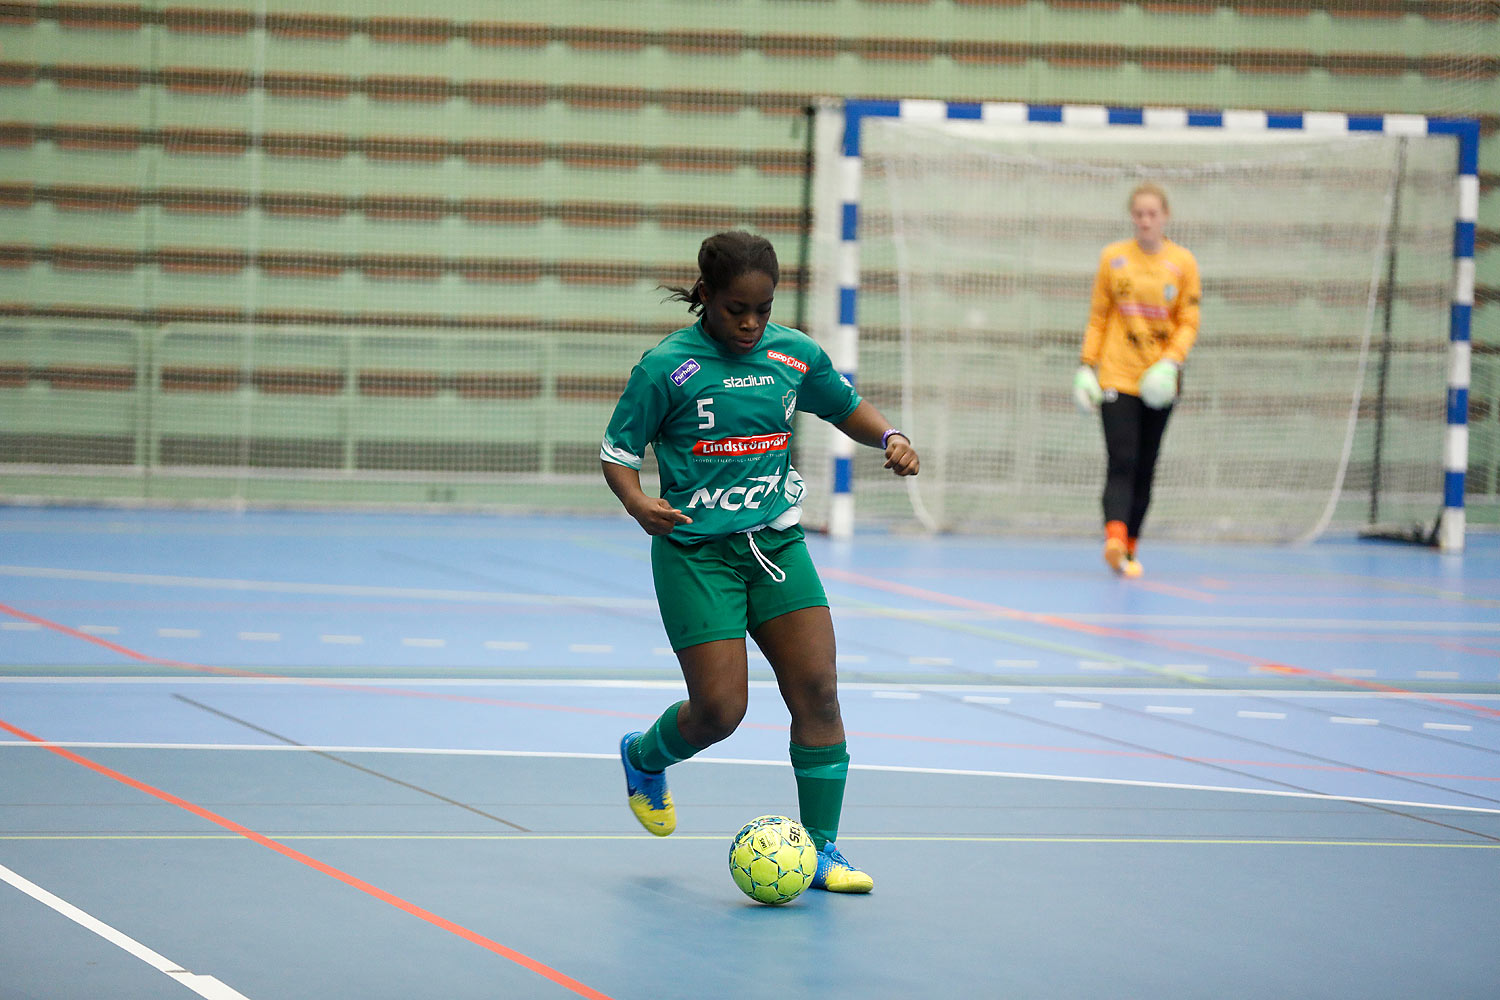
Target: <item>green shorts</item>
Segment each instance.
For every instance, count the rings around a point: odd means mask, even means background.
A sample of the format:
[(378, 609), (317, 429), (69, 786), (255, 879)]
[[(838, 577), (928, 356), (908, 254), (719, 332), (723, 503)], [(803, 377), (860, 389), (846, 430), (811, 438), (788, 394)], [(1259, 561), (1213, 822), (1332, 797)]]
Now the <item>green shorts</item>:
[(771, 618), (805, 608), (829, 604), (805, 544), (803, 529), (796, 525), (781, 531), (765, 528), (754, 533), (755, 545), (768, 561), (785, 573), (785, 579), (778, 583), (752, 552), (749, 534), (738, 533), (687, 546), (678, 545), (659, 535), (652, 539), (653, 578), (662, 620), (674, 651), (712, 640), (741, 637)]

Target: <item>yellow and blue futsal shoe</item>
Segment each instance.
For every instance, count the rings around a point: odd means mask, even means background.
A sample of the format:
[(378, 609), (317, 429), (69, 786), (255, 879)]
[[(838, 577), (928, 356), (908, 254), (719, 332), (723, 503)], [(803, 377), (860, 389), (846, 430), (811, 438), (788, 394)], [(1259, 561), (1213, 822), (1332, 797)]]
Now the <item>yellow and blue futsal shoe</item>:
[(620, 753), (626, 779), (629, 805), (636, 818), (646, 830), (657, 836), (666, 836), (674, 832), (676, 826), (675, 807), (663, 772), (652, 773), (643, 771), (632, 765), (628, 752), (631, 743), (643, 734), (639, 732), (630, 732), (621, 739)]
[(1142, 577), (1144, 571), (1142, 565), (1133, 555), (1129, 555), (1123, 565), (1120, 571), (1125, 577), (1133, 579)]
[(819, 852), (817, 869), (811, 884), (813, 888), (842, 893), (869, 893), (873, 887), (873, 879), (868, 874), (853, 867), (841, 854), (834, 843), (829, 841)]

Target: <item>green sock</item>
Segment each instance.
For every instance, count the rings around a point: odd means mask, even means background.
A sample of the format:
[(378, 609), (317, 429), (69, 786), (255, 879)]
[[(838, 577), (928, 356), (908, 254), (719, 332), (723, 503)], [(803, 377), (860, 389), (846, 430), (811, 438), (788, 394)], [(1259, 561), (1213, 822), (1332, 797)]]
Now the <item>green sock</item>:
[(824, 747), (807, 747), (790, 743), (790, 756), (796, 780), (801, 820), (820, 852), (826, 843), (837, 838), (849, 762), (846, 741)]
[(668, 708), (627, 750), (631, 764), (641, 770), (654, 773), (663, 771), (669, 766), (691, 757), (701, 750), (683, 739), (677, 724), (678, 709), (686, 702), (679, 701)]

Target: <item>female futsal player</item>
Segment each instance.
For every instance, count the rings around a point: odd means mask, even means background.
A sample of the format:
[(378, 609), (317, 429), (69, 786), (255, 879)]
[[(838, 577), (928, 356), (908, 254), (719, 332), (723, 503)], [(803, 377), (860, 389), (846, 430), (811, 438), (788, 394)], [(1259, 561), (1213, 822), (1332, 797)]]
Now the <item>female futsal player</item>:
[[(688, 698), (669, 707), (646, 731), (626, 734), (620, 747), (630, 807), (646, 830), (663, 837), (676, 829), (675, 809), (663, 771), (733, 734), (746, 712), (748, 698), (747, 631), (770, 662), (791, 717), (790, 748), (802, 821), (820, 852), (814, 887), (839, 892), (869, 892), (874, 880), (845, 860), (836, 845), (849, 759), (837, 692), (834, 631), (826, 597), (805, 545), (800, 520), (803, 481), (789, 462), (794, 412), (804, 410), (829, 421), (858, 443), (883, 448), (886, 467), (901, 476), (917, 474), (920, 460), (911, 443), (837, 373), (825, 352), (805, 333), (769, 322), (780, 267), (770, 242), (744, 232), (724, 232), (705, 239), (698, 254), (699, 279), (689, 288), (666, 288), (699, 319), (647, 351), (633, 369), (606, 431), (601, 452), (604, 478), (629, 514), (652, 536), (652, 571), (661, 617), (686, 682)], [(639, 472), (647, 444), (654, 448), (660, 474), (662, 496), (643, 493)]]
[(1192, 253), (1163, 235), (1170, 214), (1166, 193), (1156, 184), (1142, 183), (1131, 194), (1128, 205), (1135, 232), (1134, 238), (1109, 244), (1102, 250), (1092, 296), (1091, 312), (1074, 381), (1074, 396), (1081, 410), (1100, 412), (1109, 462), (1102, 501), (1105, 524), (1104, 560), (1111, 569), (1128, 577), (1139, 577), (1144, 570), (1136, 557), (1137, 542), (1151, 498), (1152, 482), (1161, 442), (1179, 390), (1180, 371), (1198, 335), (1201, 290), (1197, 263)]

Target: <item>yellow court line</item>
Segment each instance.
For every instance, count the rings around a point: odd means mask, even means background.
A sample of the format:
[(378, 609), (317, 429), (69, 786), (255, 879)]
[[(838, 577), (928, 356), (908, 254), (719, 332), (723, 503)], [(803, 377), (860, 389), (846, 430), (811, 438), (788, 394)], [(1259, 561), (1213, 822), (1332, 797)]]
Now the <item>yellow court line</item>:
[[(1426, 848), (1500, 850), (1500, 843), (1482, 843), (1256, 838), (1072, 836), (973, 835), (870, 835), (846, 837), (846, 841), (861, 842), (941, 843), (975, 843), (1212, 846), (1280, 846)], [(576, 834), (498, 833), (494, 834), (314, 834), (266, 835), (269, 840), (283, 841), (623, 841), (644, 839), (638, 834)], [(233, 834), (0, 834), (0, 841), (233, 841), (243, 839)], [(721, 835), (676, 835), (672, 841), (719, 841), (728, 839)]]

